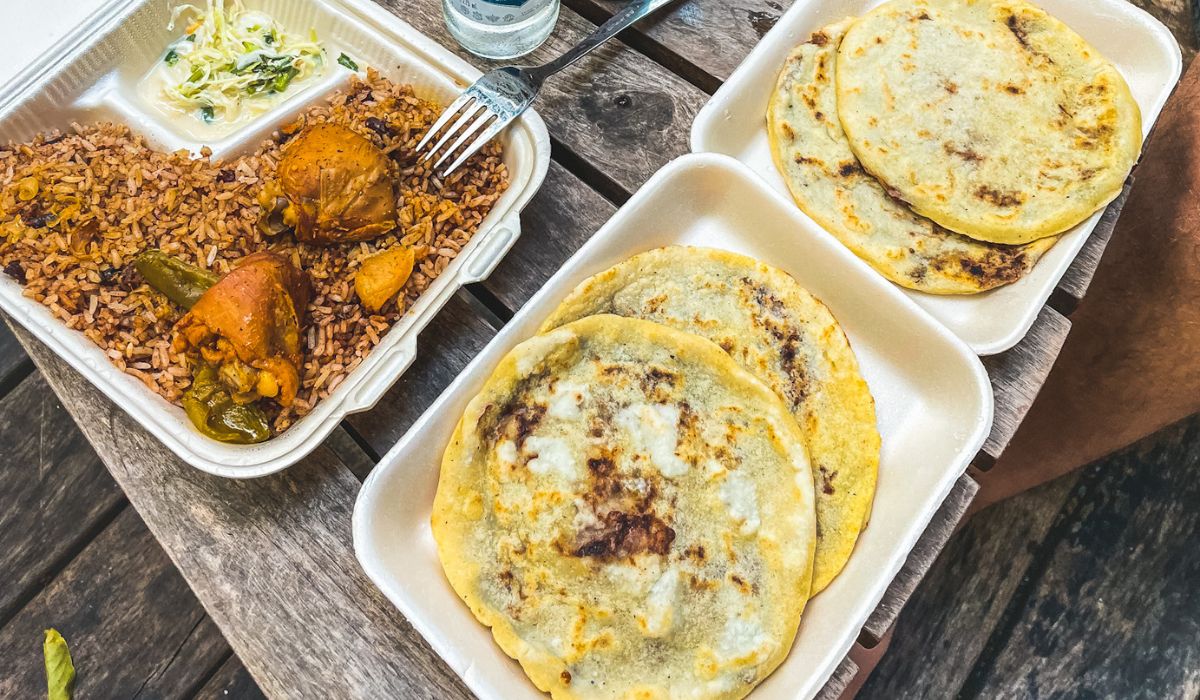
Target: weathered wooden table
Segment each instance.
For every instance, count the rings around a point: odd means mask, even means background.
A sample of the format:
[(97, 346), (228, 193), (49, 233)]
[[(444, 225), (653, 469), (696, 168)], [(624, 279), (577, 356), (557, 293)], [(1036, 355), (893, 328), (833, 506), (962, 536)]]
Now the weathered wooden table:
[[(548, 85), (538, 106), (552, 134), (554, 160), (543, 189), (525, 213), (523, 237), (489, 280), (459, 293), (421, 337), (419, 359), (374, 410), (349, 417), (320, 450), (282, 474), (249, 482), (215, 478), (184, 465), (63, 362), (18, 328), (19, 339), (261, 688), (273, 696), (372, 697), (460, 697), (470, 693), (360, 571), (352, 550), (350, 518), (358, 488), (379, 458), (537, 288), (661, 165), (687, 151), (688, 133), (695, 113), (782, 13), (787, 0), (685, 0), (667, 14), (627, 33)], [(886, 632), (967, 509), (977, 489), (971, 471), (989, 469), (1011, 439), (1056, 358), (1071, 324), (1067, 317), (1085, 293), (1124, 199), (1114, 203), (1024, 340), (1011, 351), (985, 360), (996, 396), (995, 426), (983, 449), (944, 504), (859, 637), (860, 645), (874, 646)], [(577, 41), (621, 4), (619, 0), (567, 0), (555, 35), (529, 61), (549, 58)], [(390, 10), (446, 46), (462, 53), (444, 29), (437, 0), (380, 0)], [(1140, 0), (1174, 30), (1190, 32), (1189, 5), (1181, 0)], [(858, 671), (848, 657), (823, 691), (835, 698)]]

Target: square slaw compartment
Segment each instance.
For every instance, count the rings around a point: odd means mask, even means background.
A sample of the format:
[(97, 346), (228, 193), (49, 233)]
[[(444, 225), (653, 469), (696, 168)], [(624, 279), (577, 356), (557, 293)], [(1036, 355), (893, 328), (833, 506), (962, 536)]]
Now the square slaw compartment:
[[(0, 90), (0, 141), (23, 141), (52, 128), (67, 130), (71, 124), (110, 121), (125, 124), (162, 151), (211, 149), (214, 159), (251, 151), (282, 124), (349, 83), (350, 72), (333, 63), (341, 51), (353, 56), (362, 68), (373, 67), (392, 82), (412, 84), (418, 96), (448, 105), (480, 72), (370, 0), (321, 0), (303, 3), (264, 0), (247, 2), (248, 8), (265, 11), (285, 26), (303, 30), (314, 28), (325, 46), (331, 67), (326, 74), (290, 93), (269, 111), (222, 138), (203, 144), (178, 132), (139, 98), (137, 84), (180, 32), (166, 29), (175, 4), (156, 0), (118, 0), (106, 4)], [(185, 461), (202, 470), (225, 477), (248, 478), (272, 473), (295, 463), (320, 444), (346, 414), (370, 409), (415, 359), (417, 336), (460, 286), (486, 278), (520, 234), (520, 212), (537, 190), (548, 168), (550, 145), (544, 123), (535, 112), (528, 112), (507, 131), (503, 141), (503, 160), (509, 172), (509, 186), (466, 246), (337, 389), (289, 429), (258, 445), (227, 445), (199, 434), (181, 410), (111, 364), (101, 349), (77, 331), (67, 329), (43, 305), (23, 295), (21, 285), (7, 276), (0, 278), (0, 306)]]
[[(663, 168), (544, 285), (380, 462), (363, 486), (355, 507), (353, 522), (356, 555), (369, 576), (475, 693), (488, 700), (543, 697), (475, 619), (444, 578), (429, 524), (443, 452), (463, 411), (510, 348), (531, 336), (564, 296), (586, 278), (647, 249), (676, 244), (716, 247), (748, 255), (787, 271), (830, 309), (846, 331), (875, 400), (882, 443), (879, 479), (871, 519), (843, 573), (806, 607), (795, 645), (785, 663), (752, 694), (756, 698), (793, 698), (814, 696), (837, 667), (926, 526), (988, 434), (992, 419), (991, 387), (984, 368), (972, 350), (795, 209), (787, 199), (766, 187), (751, 171), (731, 158), (712, 154), (684, 156)], [(786, 245), (779, 245), (785, 231), (793, 234)]]
[[(819, 28), (848, 16), (860, 16), (885, 0), (797, 0), (698, 114), (691, 135), (691, 151), (721, 153), (740, 159), (773, 188), (790, 198), (786, 184), (773, 163), (766, 131), (766, 108), (786, 56)], [(1182, 65), (1180, 49), (1169, 31), (1153, 17), (1126, 0), (1034, 0), (1038, 5), (1067, 24), (1103, 53), (1123, 74), (1141, 111), (1143, 135), (1148, 135), (1180, 76)], [(1103, 208), (1065, 233), (1024, 278), (1010, 285), (976, 295), (940, 296), (912, 290), (901, 290), (981, 355), (997, 354), (1012, 347), (1022, 339), (1103, 214)]]

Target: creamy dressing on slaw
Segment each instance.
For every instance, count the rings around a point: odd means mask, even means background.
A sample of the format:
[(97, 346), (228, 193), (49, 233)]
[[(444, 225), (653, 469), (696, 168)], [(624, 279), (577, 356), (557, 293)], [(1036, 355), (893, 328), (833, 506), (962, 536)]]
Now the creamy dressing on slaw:
[[(189, 3), (175, 8), (168, 30), (183, 23), (185, 33), (168, 46), (162, 57), (140, 82), (139, 91), (144, 100), (172, 120), (175, 125), (192, 137), (206, 139), (222, 136), (271, 109), (326, 72), (329, 61), (325, 50), (311, 28), (306, 35), (291, 34), (266, 13), (245, 9), (240, 0), (208, 0), (205, 10)], [(357, 66), (343, 55), (338, 62), (356, 70)]]

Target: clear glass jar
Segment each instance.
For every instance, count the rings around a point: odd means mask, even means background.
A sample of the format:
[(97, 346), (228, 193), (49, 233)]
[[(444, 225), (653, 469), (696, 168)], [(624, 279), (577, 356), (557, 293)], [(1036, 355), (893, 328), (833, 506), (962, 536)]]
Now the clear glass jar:
[(456, 40), (470, 52), (488, 59), (510, 59), (529, 53), (543, 43), (556, 25), (560, 8), (560, 0), (443, 0), (444, 15), (449, 30)]

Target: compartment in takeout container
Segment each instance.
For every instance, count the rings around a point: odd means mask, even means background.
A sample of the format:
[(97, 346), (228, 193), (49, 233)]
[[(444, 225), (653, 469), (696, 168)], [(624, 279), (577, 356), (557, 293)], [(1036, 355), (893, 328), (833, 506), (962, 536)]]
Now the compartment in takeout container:
[[(768, 182), (771, 187), (791, 198), (785, 183), (772, 161), (766, 130), (767, 105), (786, 56), (819, 28), (848, 16), (860, 16), (885, 0), (797, 0), (698, 114), (691, 133), (691, 151), (721, 153), (737, 158)], [(1180, 49), (1170, 32), (1153, 17), (1126, 0), (1032, 0), (1084, 37), (1122, 72), (1141, 110), (1143, 134), (1147, 136), (1180, 76), (1182, 67)], [(1040, 310), (1102, 216), (1102, 209), (1063, 235), (1061, 239), (1019, 282), (984, 293), (964, 296), (941, 296), (910, 290), (901, 290), (971, 346), (981, 356), (1008, 350), (1025, 336)]]
[(828, 306), (846, 331), (875, 400), (882, 443), (878, 486), (871, 519), (843, 573), (806, 608), (797, 641), (785, 663), (753, 694), (753, 698), (799, 698), (815, 694), (841, 661), (928, 522), (983, 443), (992, 422), (992, 390), (983, 366), (969, 348), (888, 282), (874, 273), (744, 166), (724, 155), (685, 155), (662, 169), (555, 274), (384, 457), (361, 489), (352, 521), (356, 553), (366, 572), (476, 694), (488, 700), (543, 697), (493, 641), (489, 630), (478, 624), (443, 576), (429, 524), (443, 452), (463, 411), (505, 353), (532, 334), (565, 295), (586, 278), (637, 253), (660, 246), (678, 244), (715, 247), (746, 254), (787, 271)]
[[(546, 127), (536, 112), (527, 112), (505, 132), (502, 140), (510, 184), (466, 247), (335, 391), (289, 429), (266, 442), (249, 446), (223, 444), (199, 434), (181, 410), (111, 364), (101, 349), (78, 332), (66, 328), (43, 305), (22, 295), (21, 284), (0, 275), (0, 307), (56, 352), (185, 461), (205, 471), (227, 477), (248, 478), (275, 472), (301, 459), (322, 442), (346, 414), (371, 408), (416, 357), (417, 336), (460, 286), (485, 278), (520, 235), (520, 213), (543, 181), (549, 162), (550, 145)], [(105, 5), (0, 90), (0, 142), (25, 141), (46, 130), (107, 120), (126, 124), (158, 148), (198, 150), (200, 145), (171, 128), (164, 117), (142, 103), (136, 85), (182, 30), (165, 30), (175, 3), (164, 0), (118, 0)], [(250, 151), (290, 117), (321, 101), (348, 82), (350, 72), (335, 63), (338, 53), (345, 51), (365, 70), (369, 65), (394, 82), (412, 84), (418, 95), (447, 105), (481, 72), (369, 0), (316, 0), (301, 3), (282, 0), (245, 0), (246, 7), (266, 11), (291, 31), (315, 29), (332, 64), (327, 74), (212, 146), (215, 158)]]

